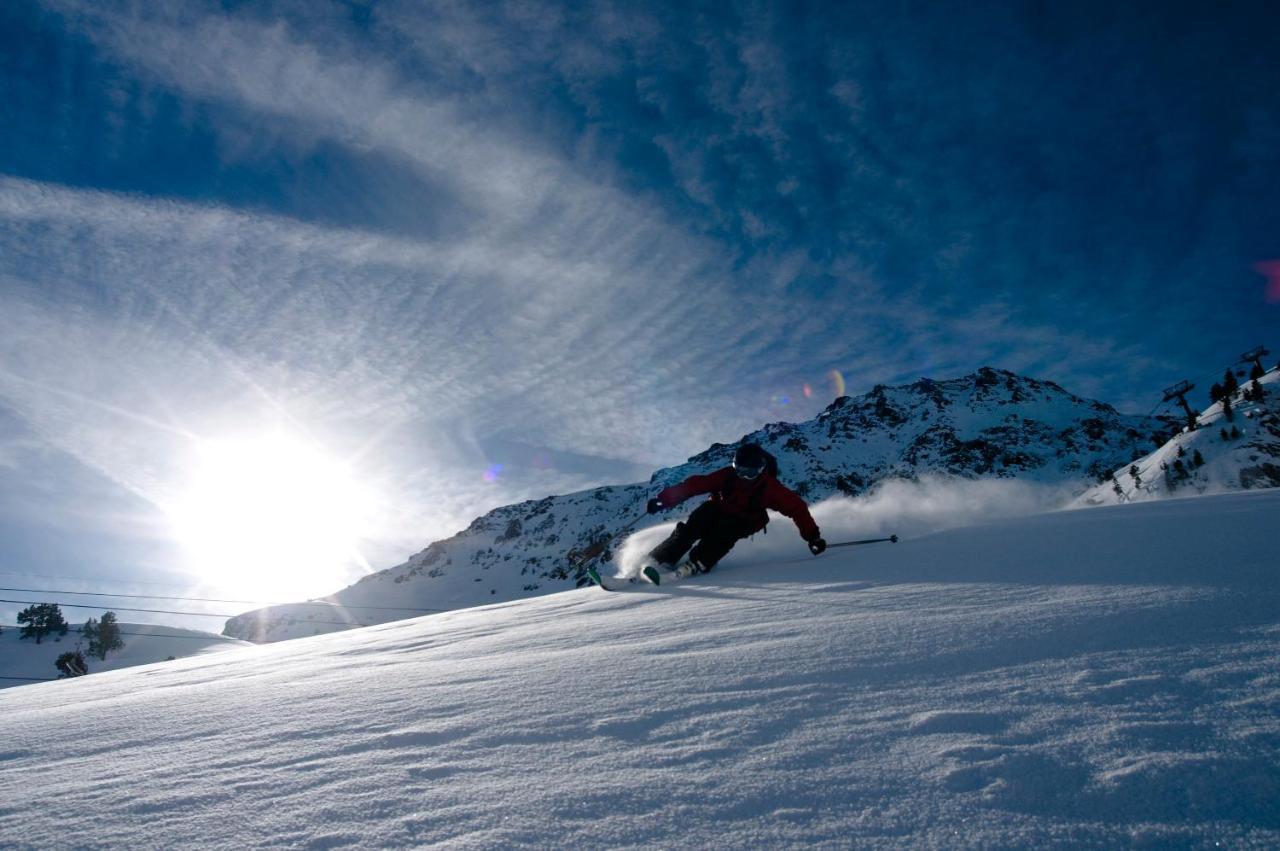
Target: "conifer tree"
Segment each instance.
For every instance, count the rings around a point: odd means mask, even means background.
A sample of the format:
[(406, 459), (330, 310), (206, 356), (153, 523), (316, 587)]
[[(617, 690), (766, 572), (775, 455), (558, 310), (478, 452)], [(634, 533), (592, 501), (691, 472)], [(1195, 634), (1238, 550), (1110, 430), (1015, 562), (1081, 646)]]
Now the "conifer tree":
[(1237, 426), (1233, 425), (1231, 431), (1230, 435), (1232, 439), (1238, 439), (1242, 436)]
[(91, 616), (80, 629), (81, 638), (88, 642), (90, 655), (93, 655), (94, 651), (95, 643), (98, 640), (99, 628), (97, 619)]
[(59, 608), (56, 604), (45, 603), (34, 604), (23, 610), (17, 615), (18, 624), (24, 624), (20, 639), (35, 637), (37, 645), (41, 643), (42, 638), (46, 635), (56, 632), (60, 635), (65, 635), (69, 627)]
[(1250, 379), (1255, 380), (1265, 375), (1266, 370), (1262, 366), (1260, 360), (1255, 362), (1250, 372)]
[(1239, 389), (1239, 384), (1233, 371), (1229, 367), (1225, 372), (1222, 387), (1224, 396), (1229, 396), (1235, 393)]
[(1215, 383), (1209, 388), (1209, 395), (1211, 404), (1216, 403), (1222, 399), (1223, 395), (1223, 390), (1221, 384)]
[(1266, 397), (1266, 392), (1262, 385), (1255, 378), (1251, 383), (1252, 395), (1253, 401), (1258, 402), (1264, 401)]
[(1192, 461), (1193, 465), (1197, 468), (1204, 466), (1205, 460), (1198, 449), (1194, 451)]
[(1222, 400), (1222, 413), (1229, 423), (1234, 420), (1234, 411), (1231, 404), (1231, 396), (1224, 396)]
[(57, 659), (55, 665), (60, 672), (60, 678), (66, 678), (82, 676), (89, 673), (84, 657), (79, 651), (72, 651), (61, 654)]
[(89, 654), (105, 661), (108, 652), (121, 649), (124, 645), (115, 613), (111, 611), (104, 613), (100, 622), (96, 622), (91, 617), (82, 631), (88, 641)]

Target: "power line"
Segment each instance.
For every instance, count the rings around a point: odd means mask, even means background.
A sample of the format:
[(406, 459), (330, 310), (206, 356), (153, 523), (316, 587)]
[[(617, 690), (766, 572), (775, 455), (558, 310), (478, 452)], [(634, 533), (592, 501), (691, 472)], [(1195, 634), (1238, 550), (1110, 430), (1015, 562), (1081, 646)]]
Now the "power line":
[(406, 607), (394, 607), (346, 604), (333, 602), (307, 602), (297, 603), (231, 599), (154, 595), (120, 594), (116, 593), (0, 587), (0, 591), (40, 594), (55, 594), (81, 596), (103, 596), (117, 598), (173, 600), (258, 605), (272, 607), (293, 606), (307, 606), (346, 609), (360, 609), (430, 613), (441, 613), (449, 610)]
[[(196, 640), (206, 640), (227, 638), (228, 640), (241, 641), (243, 639), (231, 639), (230, 637), (220, 636), (210, 633), (206, 635), (183, 635), (163, 633), (141, 632), (130, 632), (122, 631), (118, 634), (123, 636), (140, 637), (149, 637)], [(0, 624), (0, 629), (8, 630), (10, 629), (21, 630), (27, 627), (19, 625)], [(74, 632), (77, 636), (82, 635), (79, 627), (74, 627)]]
[[(111, 608), (123, 611), (167, 614), (215, 618), (235, 618), (239, 615), (183, 611), (135, 608), (111, 606)], [(68, 608), (100, 609), (107, 608), (100, 604), (96, 605), (76, 604), (67, 603), (60, 601), (39, 601), (0, 599), (0, 603), (8, 603), (30, 605), (52, 604)], [(307, 624), (334, 625), (348, 627), (361, 627), (375, 625), (354, 622), (324, 621), (307, 618), (302, 621)]]
[(0, 676), (0, 680), (12, 680), (34, 682), (41, 681), (39, 682), (48, 681), (57, 681), (58, 678), (43, 678), (27, 677), (5, 676)]
[[(229, 618), (236, 617), (238, 615), (196, 612), (137, 608), (113, 607), (123, 611), (185, 615), (218, 618)], [(59, 601), (39, 601), (0, 599), (0, 603), (24, 604), (29, 605), (38, 605), (50, 603), (68, 608), (103, 609), (102, 605), (71, 604)]]

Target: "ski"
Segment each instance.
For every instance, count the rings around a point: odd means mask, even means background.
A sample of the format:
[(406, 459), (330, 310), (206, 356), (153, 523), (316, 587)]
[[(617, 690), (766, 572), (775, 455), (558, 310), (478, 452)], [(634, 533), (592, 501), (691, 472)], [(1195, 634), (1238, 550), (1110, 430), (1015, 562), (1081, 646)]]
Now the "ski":
[(647, 564), (642, 570), (641, 574), (645, 580), (654, 585), (660, 585), (664, 582), (676, 582), (698, 574), (702, 572), (686, 561), (685, 563), (670, 569)]
[(606, 592), (617, 592), (625, 590), (627, 585), (634, 585), (641, 581), (637, 578), (632, 578), (625, 580), (621, 580), (626, 584), (620, 584), (616, 581), (612, 581), (603, 577), (595, 567), (591, 566), (586, 569), (586, 573), (593, 583)]
[(594, 566), (590, 566), (586, 568), (586, 573), (593, 583), (604, 591), (611, 592), (618, 590), (606, 582)]
[(646, 565), (638, 576), (623, 580), (603, 577), (595, 566), (586, 567), (586, 574), (595, 585), (607, 592), (614, 592), (623, 591), (629, 586), (647, 583), (659, 587), (664, 581), (670, 583), (687, 577), (692, 574), (684, 570), (683, 566), (674, 570), (665, 570), (652, 565)]

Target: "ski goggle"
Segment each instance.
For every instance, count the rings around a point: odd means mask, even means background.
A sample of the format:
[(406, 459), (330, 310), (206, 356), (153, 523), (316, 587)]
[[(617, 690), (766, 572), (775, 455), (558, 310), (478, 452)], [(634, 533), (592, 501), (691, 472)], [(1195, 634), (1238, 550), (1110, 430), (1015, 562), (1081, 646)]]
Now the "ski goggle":
[(739, 477), (746, 480), (752, 480), (758, 477), (764, 470), (764, 466), (753, 466), (739, 465), (735, 464), (734, 469)]

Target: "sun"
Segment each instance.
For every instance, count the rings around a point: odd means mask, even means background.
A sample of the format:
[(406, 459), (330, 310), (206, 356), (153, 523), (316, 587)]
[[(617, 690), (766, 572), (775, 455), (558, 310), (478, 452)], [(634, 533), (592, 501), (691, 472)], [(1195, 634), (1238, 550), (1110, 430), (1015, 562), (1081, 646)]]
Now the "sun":
[(350, 469), (307, 441), (276, 433), (257, 437), (202, 441), (198, 444), (183, 492), (169, 512), (175, 535), (198, 572), (212, 586), (261, 599), (292, 600), (335, 592), (363, 561), (358, 548), (370, 524), (371, 504), (368, 490), (357, 483)]

